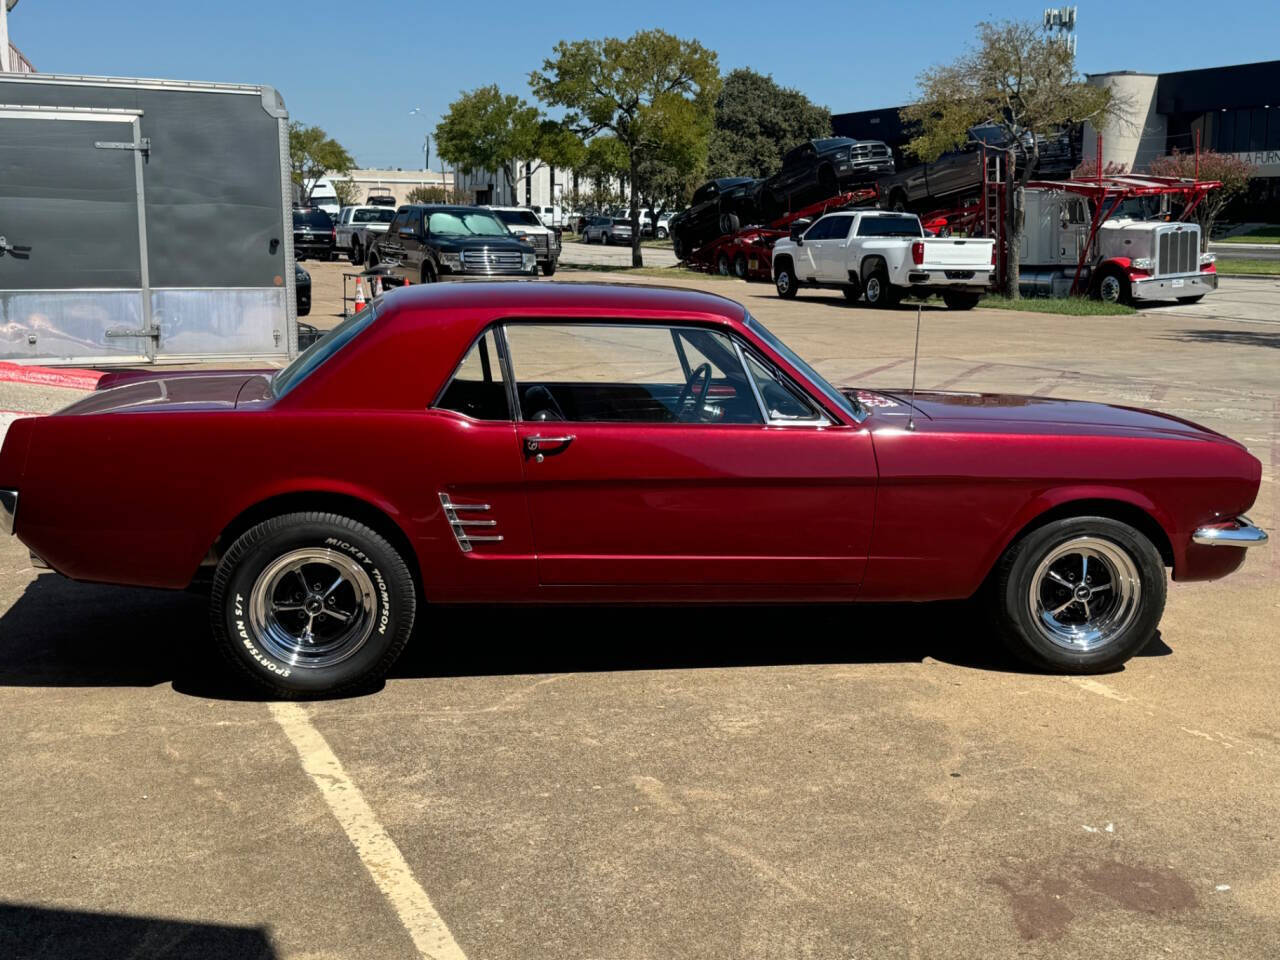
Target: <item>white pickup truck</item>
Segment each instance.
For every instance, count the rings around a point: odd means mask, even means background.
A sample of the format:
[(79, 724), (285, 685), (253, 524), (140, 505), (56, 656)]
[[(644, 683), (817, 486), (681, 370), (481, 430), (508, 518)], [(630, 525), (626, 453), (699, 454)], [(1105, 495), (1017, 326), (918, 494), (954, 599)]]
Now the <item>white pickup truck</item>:
[(951, 309), (972, 309), (991, 283), (994, 239), (927, 237), (917, 216), (908, 213), (874, 210), (845, 210), (829, 213), (810, 224), (794, 223), (790, 237), (778, 239), (772, 250), (772, 266), (777, 293), (784, 298), (794, 297), (800, 287), (840, 288), (851, 302), (863, 296), (870, 307), (891, 307), (905, 296), (925, 297), (938, 293)]
[(335, 224), (335, 251), (346, 253), (352, 264), (363, 264), (367, 252), (372, 246), (372, 242), (385, 233), (395, 214), (395, 208), (383, 205), (356, 205), (342, 208)]

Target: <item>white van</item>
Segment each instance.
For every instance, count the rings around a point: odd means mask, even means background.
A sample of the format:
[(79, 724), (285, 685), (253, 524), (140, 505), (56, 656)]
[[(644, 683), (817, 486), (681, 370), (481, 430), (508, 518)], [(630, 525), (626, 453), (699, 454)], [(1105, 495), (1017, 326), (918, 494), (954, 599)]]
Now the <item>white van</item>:
[(336, 221), (340, 213), (341, 205), (332, 183), (326, 178), (318, 178), (311, 192), (311, 206), (320, 208)]

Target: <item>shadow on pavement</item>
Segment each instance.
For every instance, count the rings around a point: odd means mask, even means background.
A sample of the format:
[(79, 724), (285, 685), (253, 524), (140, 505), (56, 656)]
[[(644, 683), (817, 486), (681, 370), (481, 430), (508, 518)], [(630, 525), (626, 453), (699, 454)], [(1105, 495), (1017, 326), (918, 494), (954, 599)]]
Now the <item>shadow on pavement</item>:
[[(483, 606), (429, 607), (391, 678), (406, 678), (808, 664), (918, 663), (927, 658), (974, 669), (1007, 672), (1034, 672), (1009, 655), (986, 627), (981, 608), (971, 601), (922, 604), (899, 604), (586, 607), (582, 606)], [(171, 682), (180, 693), (207, 698), (250, 700), (266, 699), (223, 660), (213, 643), (204, 596), (83, 584), (48, 574), (35, 578), (0, 620), (0, 686), (153, 686)], [(1142, 655), (1164, 655), (1171, 652), (1158, 636)]]
[(0, 903), (0, 957), (28, 960), (48, 958), (75, 958), (79, 960), (117, 960), (128, 957), (144, 957), (150, 960), (223, 960), (230, 957), (239, 960), (271, 960), (277, 956), (265, 929), (122, 915)]
[(1185, 342), (1222, 343), (1247, 346), (1267, 347), (1280, 349), (1280, 333), (1250, 331), (1202, 329), (1182, 331), (1176, 334), (1166, 335), (1163, 339)]

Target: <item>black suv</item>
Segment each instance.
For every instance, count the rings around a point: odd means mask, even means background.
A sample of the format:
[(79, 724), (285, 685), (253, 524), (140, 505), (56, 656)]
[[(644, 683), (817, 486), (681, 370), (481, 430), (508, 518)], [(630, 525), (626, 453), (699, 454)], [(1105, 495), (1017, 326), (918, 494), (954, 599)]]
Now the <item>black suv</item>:
[(334, 256), (336, 233), (333, 221), (326, 212), (318, 208), (302, 208), (293, 210), (293, 224), (295, 257), (300, 260), (313, 257), (323, 260), (332, 260)]
[(694, 192), (689, 208), (671, 219), (670, 228), (675, 255), (682, 260), (703, 244), (722, 235), (734, 232), (742, 226), (759, 222), (760, 218), (755, 202), (755, 194), (760, 181), (745, 177), (711, 179)]
[(786, 152), (781, 169), (761, 184), (759, 203), (767, 219), (774, 219), (788, 212), (837, 195), (843, 191), (871, 184), (880, 177), (894, 173), (894, 160), (890, 147), (879, 141), (836, 137), (808, 141)]
[(536, 276), (538, 272), (536, 252), (532, 245), (515, 237), (491, 211), (475, 207), (427, 204), (400, 206), (385, 235), (377, 238), (370, 253), (369, 267), (381, 269), (400, 281), (427, 282), (466, 276)]

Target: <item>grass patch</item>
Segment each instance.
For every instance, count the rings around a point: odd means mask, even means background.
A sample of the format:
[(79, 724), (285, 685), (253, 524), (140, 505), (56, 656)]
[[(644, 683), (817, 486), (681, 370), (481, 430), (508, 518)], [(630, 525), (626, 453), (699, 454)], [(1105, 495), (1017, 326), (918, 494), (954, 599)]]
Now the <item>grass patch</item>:
[(660, 267), (636, 267), (602, 264), (561, 264), (561, 272), (584, 272), (611, 273), (668, 278), (686, 278), (699, 277), (721, 281), (734, 280), (732, 276), (723, 276), (717, 273), (701, 273), (688, 270), (680, 266)]
[(1130, 315), (1138, 312), (1131, 306), (1107, 303), (1083, 297), (1051, 298), (1021, 298), (1015, 301), (1003, 295), (985, 295), (978, 304), (979, 308), (1004, 309), (1073, 316), (1107, 316)]
[(1271, 225), (1258, 228), (1247, 233), (1217, 240), (1212, 242), (1229, 244), (1234, 243), (1253, 243), (1280, 244), (1280, 226)]
[(1266, 276), (1270, 275), (1275, 276), (1280, 275), (1280, 260), (1273, 260), (1225, 257), (1217, 257), (1216, 268), (1219, 273), (1226, 274), (1238, 274)]

